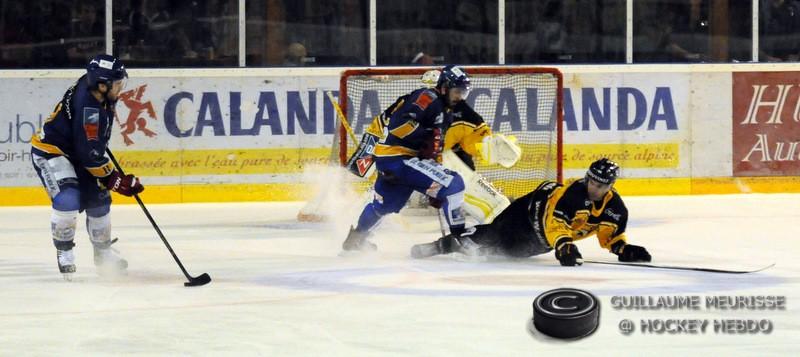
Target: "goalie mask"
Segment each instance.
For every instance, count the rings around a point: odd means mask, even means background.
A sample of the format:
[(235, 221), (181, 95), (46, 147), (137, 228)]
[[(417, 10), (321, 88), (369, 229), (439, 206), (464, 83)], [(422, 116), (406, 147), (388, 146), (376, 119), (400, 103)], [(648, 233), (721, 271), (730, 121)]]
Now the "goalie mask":
[(586, 174), (586, 178), (596, 181), (603, 184), (610, 185), (614, 183), (619, 175), (619, 165), (616, 163), (606, 158), (601, 158), (591, 164), (589, 169)]
[(437, 70), (430, 70), (428, 71), (427, 71), (422, 75), (421, 80), (424, 86), (428, 88), (434, 88), (436, 85), (441, 74), (441, 72)]

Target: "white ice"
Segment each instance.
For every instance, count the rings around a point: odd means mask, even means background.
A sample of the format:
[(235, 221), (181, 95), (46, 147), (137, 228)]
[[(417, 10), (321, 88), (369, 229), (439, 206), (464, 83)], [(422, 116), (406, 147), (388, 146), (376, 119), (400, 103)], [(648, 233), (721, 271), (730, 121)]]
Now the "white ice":
[[(412, 217), (386, 220), (377, 233), (378, 253), (358, 256), (338, 256), (347, 224), (297, 223), (294, 218), (302, 203), (256, 203), (149, 205), (151, 212), (192, 276), (207, 272), (214, 280), (204, 287), (183, 287), (185, 279), (137, 205), (115, 205), (112, 210), (113, 236), (121, 238), (116, 246), (130, 262), (129, 275), (116, 278), (98, 277), (93, 266), (92, 251), (81, 217), (76, 239), (77, 273), (73, 282), (65, 282), (57, 271), (55, 252), (49, 233), (49, 207), (9, 207), (0, 209), (0, 356), (168, 355), (479, 356), (682, 355), (798, 355), (800, 330), (800, 236), (800, 194), (751, 195), (739, 195), (625, 198), (631, 216), (628, 228), (629, 242), (648, 247), (656, 264), (736, 269), (759, 268), (776, 262), (775, 266), (757, 274), (731, 275), (584, 264), (576, 268), (560, 267), (551, 254), (523, 260), (474, 261), (462, 256), (444, 256), (414, 261), (407, 255), (412, 244), (434, 240), (439, 235), (436, 219)], [(560, 286), (586, 289), (601, 298), (601, 325), (594, 334), (576, 341), (562, 342), (530, 330), (531, 302), (540, 293)], [(610, 298), (615, 295), (786, 296), (787, 310), (725, 311), (632, 311), (611, 309)], [(617, 328), (620, 320), (668, 318), (725, 319), (770, 319), (775, 326), (771, 334), (642, 334), (622, 335)], [(616, 261), (591, 238), (577, 244), (586, 259)]]

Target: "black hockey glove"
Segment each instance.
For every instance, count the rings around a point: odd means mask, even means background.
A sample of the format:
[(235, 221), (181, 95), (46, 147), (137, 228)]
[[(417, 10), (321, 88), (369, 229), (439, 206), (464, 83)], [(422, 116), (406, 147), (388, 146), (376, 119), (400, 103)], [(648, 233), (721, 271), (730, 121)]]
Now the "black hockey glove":
[(443, 139), (441, 128), (433, 128), (430, 134), (428, 139), (424, 142), (418, 153), (418, 157), (422, 159), (432, 159), (437, 161), (442, 152), (442, 137)]
[(647, 250), (644, 247), (630, 244), (621, 241), (616, 243), (612, 247), (612, 252), (618, 255), (618, 260), (621, 262), (651, 262), (651, 256)]
[(577, 246), (574, 245), (571, 238), (562, 238), (556, 242), (555, 247), (555, 251), (556, 257), (559, 261), (562, 266), (571, 266), (582, 265), (583, 261), (582, 256), (578, 250)]

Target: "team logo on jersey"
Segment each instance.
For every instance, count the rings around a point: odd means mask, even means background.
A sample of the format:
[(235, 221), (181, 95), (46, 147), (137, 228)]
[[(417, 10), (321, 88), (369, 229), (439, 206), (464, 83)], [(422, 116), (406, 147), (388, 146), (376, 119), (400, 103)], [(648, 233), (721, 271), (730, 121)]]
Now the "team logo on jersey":
[(127, 147), (135, 143), (130, 136), (138, 130), (148, 137), (155, 137), (157, 133), (147, 128), (148, 119), (157, 120), (155, 111), (151, 101), (144, 101), (142, 98), (146, 90), (146, 84), (130, 90), (120, 93), (119, 99), (129, 110), (126, 120), (123, 122), (120, 121), (120, 116), (115, 114), (115, 117), (120, 127), (120, 132)]
[(98, 140), (98, 135), (100, 123), (100, 117), (99, 108), (85, 107), (83, 115), (83, 125), (87, 140)]
[(619, 221), (621, 218), (621, 213), (615, 213), (609, 208), (605, 210), (605, 213), (609, 216)]
[(431, 102), (432, 103), (435, 98), (431, 92), (427, 91), (423, 91), (419, 96), (414, 103), (414, 105), (418, 106), (420, 109), (425, 110)]

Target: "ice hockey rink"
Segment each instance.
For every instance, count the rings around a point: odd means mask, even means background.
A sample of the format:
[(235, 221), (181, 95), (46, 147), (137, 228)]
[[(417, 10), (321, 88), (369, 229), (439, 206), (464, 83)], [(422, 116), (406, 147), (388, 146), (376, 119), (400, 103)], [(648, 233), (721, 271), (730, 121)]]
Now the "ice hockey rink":
[[(338, 210), (342, 218), (330, 223), (297, 223), (295, 216), (302, 202), (150, 205), (149, 209), (191, 274), (209, 273), (214, 280), (207, 286), (184, 288), (184, 278), (137, 205), (112, 206), (113, 235), (121, 240), (115, 245), (131, 264), (127, 277), (98, 277), (92, 262), (92, 250), (80, 218), (76, 239), (77, 271), (73, 282), (65, 282), (57, 271), (55, 253), (50, 239), (48, 207), (0, 207), (0, 350), (4, 356), (185, 355), (453, 356), (650, 355), (797, 355), (800, 329), (800, 271), (797, 223), (800, 218), (800, 194), (749, 194), (663, 197), (624, 197), (630, 212), (628, 241), (648, 247), (656, 264), (731, 269), (754, 269), (776, 263), (763, 272), (738, 275), (587, 264), (575, 268), (561, 267), (551, 254), (520, 260), (452, 255), (412, 261), (408, 250), (413, 244), (434, 240), (439, 234), (436, 218), (408, 217), (387, 219), (377, 231), (378, 253), (339, 257), (341, 243), (357, 207)], [(557, 287), (575, 287), (594, 293), (601, 301), (601, 324), (595, 333), (581, 340), (561, 341), (531, 330), (532, 301), (538, 294)], [(610, 305), (611, 296), (733, 296), (775, 295), (786, 297), (786, 310), (616, 310)], [(703, 334), (641, 334), (638, 329), (628, 336), (621, 333), (617, 325), (625, 318), (638, 322), (643, 319), (769, 319), (773, 325), (771, 333), (721, 334), (710, 330)], [(617, 261), (591, 238), (578, 244), (585, 259)]]

